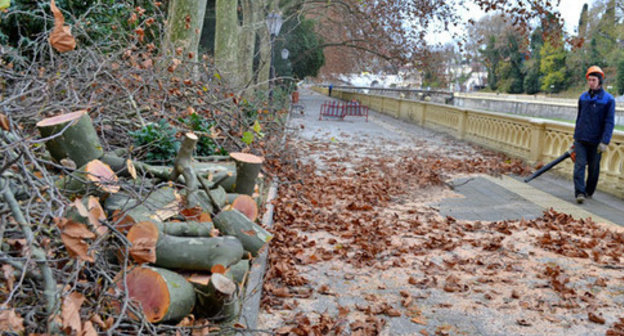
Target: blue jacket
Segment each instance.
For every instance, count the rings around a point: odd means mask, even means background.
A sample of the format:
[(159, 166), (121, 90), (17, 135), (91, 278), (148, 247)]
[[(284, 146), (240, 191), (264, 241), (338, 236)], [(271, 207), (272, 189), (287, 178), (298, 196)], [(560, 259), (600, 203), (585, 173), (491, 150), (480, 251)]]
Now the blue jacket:
[(582, 141), (594, 144), (603, 143), (608, 144), (611, 139), (614, 127), (615, 105), (615, 101), (612, 95), (600, 88), (592, 98), (588, 91), (584, 92), (580, 97), (578, 103), (578, 111), (574, 135), (574, 139), (578, 141)]

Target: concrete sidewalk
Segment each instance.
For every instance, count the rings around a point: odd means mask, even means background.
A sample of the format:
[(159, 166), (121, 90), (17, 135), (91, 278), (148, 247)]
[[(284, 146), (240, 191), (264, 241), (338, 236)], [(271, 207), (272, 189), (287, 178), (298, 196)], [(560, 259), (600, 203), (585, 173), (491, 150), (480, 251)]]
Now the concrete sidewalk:
[[(573, 195), (573, 182), (550, 173), (546, 173), (528, 184), (523, 182), (521, 177), (513, 176), (505, 176), (498, 178), (483, 176), (467, 179), (461, 179), (451, 182), (456, 186), (454, 191), (466, 197), (463, 198), (442, 200), (439, 205), (440, 214), (447, 216), (452, 216), (458, 219), (491, 221), (510, 220), (524, 218), (531, 219), (541, 216), (544, 210), (552, 208), (557, 211), (570, 214), (577, 218), (585, 218), (590, 217), (596, 222), (606, 224), (620, 230), (624, 224), (624, 200), (599, 191), (595, 193), (594, 197), (581, 205), (576, 204)], [(370, 109), (369, 121), (381, 129), (389, 130), (392, 134), (419, 138), (436, 139), (447, 138), (447, 135), (396, 119)], [(318, 117), (318, 110), (322, 101), (333, 99), (308, 90), (303, 97), (306, 104), (306, 114), (317, 114), (309, 117)], [(345, 128), (349, 121), (344, 122)]]

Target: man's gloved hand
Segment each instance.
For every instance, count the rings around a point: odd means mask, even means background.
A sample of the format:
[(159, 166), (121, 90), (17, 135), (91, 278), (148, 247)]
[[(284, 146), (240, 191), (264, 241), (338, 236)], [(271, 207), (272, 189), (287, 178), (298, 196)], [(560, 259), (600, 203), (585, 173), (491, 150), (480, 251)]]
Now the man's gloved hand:
[(602, 153), (606, 151), (607, 149), (607, 144), (601, 143), (599, 144), (597, 149), (598, 153)]

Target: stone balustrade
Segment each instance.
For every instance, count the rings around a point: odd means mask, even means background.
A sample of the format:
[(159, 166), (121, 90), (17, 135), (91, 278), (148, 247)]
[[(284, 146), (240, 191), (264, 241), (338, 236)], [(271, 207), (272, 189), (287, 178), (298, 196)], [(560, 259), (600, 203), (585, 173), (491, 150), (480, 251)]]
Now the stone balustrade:
[[(506, 114), (467, 109), (429, 102), (413, 101), (392, 97), (360, 93), (333, 88), (332, 96), (348, 101), (356, 100), (379, 112), (425, 127), (441, 131), (470, 142), (523, 159), (530, 163), (549, 162), (565, 152), (573, 142), (574, 125), (566, 123)], [(603, 156), (601, 164), (601, 176), (598, 189), (624, 198), (624, 132), (615, 131), (607, 152)], [(573, 164), (571, 160), (567, 160), (552, 169), (556, 172), (571, 178)], [(315, 87), (315, 91), (327, 95), (327, 88)]]

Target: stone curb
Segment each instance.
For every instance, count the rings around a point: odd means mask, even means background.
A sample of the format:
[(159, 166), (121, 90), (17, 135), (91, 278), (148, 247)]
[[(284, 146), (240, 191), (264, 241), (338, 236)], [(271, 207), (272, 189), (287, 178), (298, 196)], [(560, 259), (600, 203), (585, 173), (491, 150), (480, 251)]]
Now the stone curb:
[[(238, 323), (244, 325), (246, 329), (238, 330), (237, 335), (245, 335), (254, 332), (257, 326), (264, 275), (266, 270), (269, 246), (267, 242), (266, 248), (263, 248), (259, 255), (255, 259), (249, 273), (245, 291), (243, 299), (243, 303)], [(262, 218), (262, 223), (265, 228), (271, 228), (273, 224), (274, 205), (271, 203), (277, 194), (278, 183), (274, 179), (269, 189), (266, 203), (266, 210)]]

